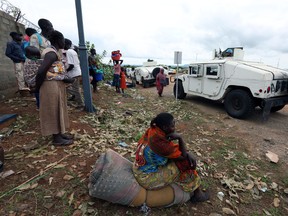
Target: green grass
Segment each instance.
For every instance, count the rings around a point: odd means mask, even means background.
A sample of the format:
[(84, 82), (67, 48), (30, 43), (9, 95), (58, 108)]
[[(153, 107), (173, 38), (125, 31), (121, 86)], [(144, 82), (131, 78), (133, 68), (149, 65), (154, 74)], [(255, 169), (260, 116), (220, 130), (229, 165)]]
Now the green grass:
[(282, 214), (281, 210), (278, 208), (269, 208), (268, 210), (271, 215), (274, 216), (284, 216), (284, 214)]
[(235, 168), (239, 167), (240, 166), (244, 166), (244, 167), (248, 165), (254, 165), (254, 161), (246, 157), (243, 153), (244, 152), (234, 152), (235, 156), (232, 160), (231, 158), (231, 165)]
[(282, 182), (283, 182), (285, 187), (288, 187), (288, 174), (287, 174), (282, 178)]

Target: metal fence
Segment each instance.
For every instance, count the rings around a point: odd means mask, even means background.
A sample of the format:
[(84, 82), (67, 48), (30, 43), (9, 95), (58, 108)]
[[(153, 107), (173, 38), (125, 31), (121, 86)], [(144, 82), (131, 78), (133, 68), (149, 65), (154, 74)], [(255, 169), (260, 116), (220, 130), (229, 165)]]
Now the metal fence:
[(31, 22), (24, 17), (24, 13), (22, 16), (22, 13), (20, 9), (16, 7), (6, 0), (0, 0), (0, 10), (1, 10), (6, 13), (15, 18), (15, 21), (20, 23), (24, 25), (27, 29), (28, 27), (36, 29), (38, 31), (40, 31), (40, 28), (36, 25)]

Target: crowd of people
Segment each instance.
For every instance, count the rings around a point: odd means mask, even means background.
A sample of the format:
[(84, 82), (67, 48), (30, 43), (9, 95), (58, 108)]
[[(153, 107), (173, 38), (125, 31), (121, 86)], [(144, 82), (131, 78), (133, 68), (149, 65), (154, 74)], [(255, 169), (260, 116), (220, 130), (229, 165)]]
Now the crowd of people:
[[(11, 32), (12, 41), (7, 43), (6, 54), (13, 62), (16, 76), (20, 93), (24, 91), (28, 91), (35, 94), (37, 109), (39, 109), (40, 123), (41, 132), (43, 136), (52, 136), (53, 141), (53, 145), (60, 146), (65, 146), (73, 143), (73, 136), (66, 133), (69, 126), (69, 120), (67, 108), (67, 98), (66, 91), (74, 98), (79, 107), (84, 107), (79, 84), (79, 79), (81, 76), (81, 72), (78, 55), (71, 47), (72, 41), (64, 37), (62, 33), (54, 29), (52, 23), (46, 19), (39, 19), (38, 24), (42, 33), (38, 33), (35, 29), (29, 28), (25, 29), (24, 41), (22, 34), (15, 32)], [(24, 79), (24, 73), (31, 71), (33, 63), (38, 59), (42, 59), (41, 64), (36, 65), (35, 84), (28, 86)]]
[[(67, 92), (71, 97), (68, 99), (75, 100), (79, 107), (84, 107), (80, 87), (81, 69), (78, 54), (72, 47), (72, 42), (60, 32), (55, 30), (51, 22), (46, 19), (39, 19), (38, 24), (41, 29), (41, 34), (34, 29), (28, 28), (25, 31), (24, 42), (22, 39), (23, 35), (15, 32), (9, 33), (13, 40), (7, 43), (6, 55), (14, 62), (15, 73), (17, 78), (19, 91), (29, 91), (35, 94), (35, 96), (39, 110), (41, 132), (43, 136), (52, 136), (54, 146), (66, 146), (73, 143), (73, 136), (67, 132), (69, 125), (69, 118), (67, 108)], [(150, 126), (146, 131), (138, 142), (137, 148), (135, 152), (135, 160), (131, 169), (127, 169), (123, 166), (123, 170), (129, 170), (132, 181), (137, 181), (140, 192), (137, 199), (134, 197), (128, 205), (138, 205), (135, 203), (149, 203), (150, 206), (168, 206), (177, 203), (176, 199), (181, 194), (181, 202), (190, 200), (193, 202), (201, 202), (209, 199), (209, 194), (201, 189), (200, 184), (200, 178), (196, 170), (197, 165), (196, 158), (187, 152), (185, 144), (181, 136), (175, 132), (175, 121), (173, 116), (169, 113), (160, 113), (151, 122)], [(116, 92), (125, 95), (126, 81), (125, 68), (122, 66), (123, 60), (118, 59), (113, 59), (114, 70), (113, 83)], [(96, 51), (93, 47), (88, 58), (89, 73), (92, 78), (91, 84), (94, 92), (97, 92), (97, 83), (100, 79), (97, 75), (102, 74), (98, 66), (96, 56)], [(35, 86), (27, 86), (24, 80), (23, 72), (25, 67), (29, 72), (30, 64), (39, 59), (41, 59), (35, 79)], [(161, 98), (166, 82), (166, 77), (162, 68), (161, 68), (156, 78), (156, 85), (158, 94)], [(112, 186), (123, 192), (122, 184)], [(115, 178), (122, 182), (121, 176), (115, 176)], [(108, 196), (116, 196), (114, 192)], [(97, 171), (95, 172), (103, 171), (103, 167)], [(105, 182), (105, 177), (100, 180)], [(91, 183), (92, 187), (97, 184)], [(156, 196), (160, 200), (155, 200)]]

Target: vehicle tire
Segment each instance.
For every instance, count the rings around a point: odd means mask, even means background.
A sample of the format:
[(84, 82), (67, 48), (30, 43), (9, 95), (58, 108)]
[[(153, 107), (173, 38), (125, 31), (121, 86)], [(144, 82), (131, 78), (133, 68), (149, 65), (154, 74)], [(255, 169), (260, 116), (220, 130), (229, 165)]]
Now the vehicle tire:
[(282, 106), (276, 106), (271, 108), (270, 112), (273, 113), (279, 111), (285, 107), (285, 105), (280, 105)]
[(160, 71), (160, 68), (158, 67), (157, 67), (153, 69), (152, 74), (155, 79), (157, 75)]
[(177, 83), (175, 82), (178, 82), (178, 93), (177, 98), (182, 99), (184, 99), (186, 97), (186, 93), (184, 91), (183, 85), (181, 80), (176, 80), (178, 81), (175, 81), (173, 89), (174, 96), (176, 99), (176, 91)]
[(143, 88), (148, 88), (149, 87), (149, 83), (147, 81), (146, 82), (142, 76), (141, 78), (141, 82), (143, 86)]
[(255, 108), (254, 100), (252, 96), (246, 91), (239, 89), (237, 90), (233, 90), (226, 95), (224, 102), (224, 106), (226, 111), (230, 116), (235, 118), (242, 119), (246, 118), (250, 115), (251, 115)]
[(139, 84), (139, 80), (138, 82), (135, 72), (134, 71), (133, 77), (135, 81), (136, 84)]

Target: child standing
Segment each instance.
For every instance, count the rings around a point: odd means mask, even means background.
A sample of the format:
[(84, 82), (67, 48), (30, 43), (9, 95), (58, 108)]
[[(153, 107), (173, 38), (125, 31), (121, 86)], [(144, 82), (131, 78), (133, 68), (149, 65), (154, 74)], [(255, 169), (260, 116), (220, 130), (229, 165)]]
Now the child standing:
[(124, 94), (124, 89), (126, 89), (127, 88), (126, 81), (125, 68), (123, 67), (121, 67), (120, 78), (120, 88), (122, 92), (123, 96)]

